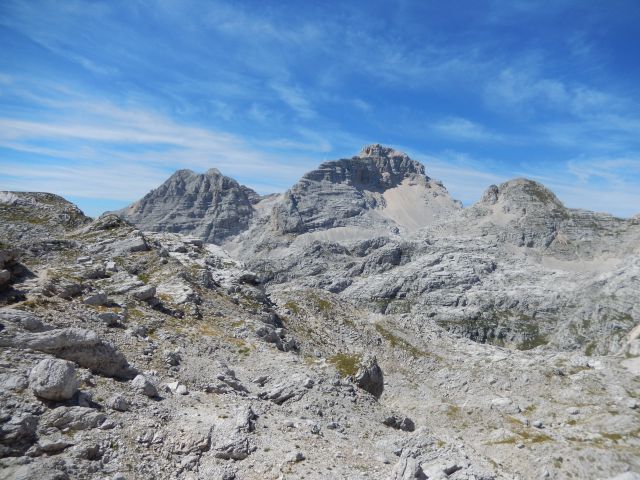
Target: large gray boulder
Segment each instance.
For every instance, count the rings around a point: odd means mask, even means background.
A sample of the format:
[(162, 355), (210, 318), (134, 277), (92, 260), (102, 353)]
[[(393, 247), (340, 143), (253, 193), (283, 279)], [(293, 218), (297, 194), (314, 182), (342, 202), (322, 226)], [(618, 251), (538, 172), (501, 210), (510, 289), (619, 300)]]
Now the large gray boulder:
[(56, 359), (44, 359), (37, 364), (31, 371), (29, 379), (31, 388), (36, 396), (47, 400), (60, 401), (64, 401), (70, 399), (76, 392), (78, 388), (75, 365), (68, 361)]
[(10, 347), (24, 349), (28, 348), (50, 354), (73, 362), (96, 373), (117, 378), (131, 378), (135, 372), (129, 365), (124, 355), (111, 344), (99, 338), (95, 332), (88, 330), (76, 328), (64, 328), (43, 332), (32, 333), (28, 332), (17, 332), (11, 335), (0, 336), (0, 347)]

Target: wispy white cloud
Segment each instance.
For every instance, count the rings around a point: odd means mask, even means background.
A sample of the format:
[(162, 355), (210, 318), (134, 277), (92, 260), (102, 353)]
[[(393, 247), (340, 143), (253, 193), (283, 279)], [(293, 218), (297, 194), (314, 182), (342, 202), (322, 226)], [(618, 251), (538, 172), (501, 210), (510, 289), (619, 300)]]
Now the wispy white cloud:
[(316, 113), (311, 104), (307, 96), (300, 88), (290, 86), (276, 83), (271, 85), (272, 89), (277, 93), (280, 99), (302, 118), (306, 119), (310, 119), (316, 116)]
[(492, 131), (481, 125), (465, 118), (457, 117), (448, 117), (433, 124), (432, 129), (438, 134), (462, 140), (485, 142), (501, 142), (505, 140), (504, 136)]
[[(189, 168), (202, 171), (215, 166), (224, 173), (242, 180), (260, 177), (262, 186), (291, 184), (316, 162), (305, 155), (292, 155), (291, 146), (300, 141), (299, 150), (313, 151), (309, 142), (314, 142), (317, 151), (324, 152), (332, 147), (320, 134), (302, 130), (290, 139), (291, 144), (272, 142), (242, 137), (209, 128), (181, 123), (161, 113), (138, 106), (121, 106), (102, 100), (76, 94), (62, 99), (57, 95), (56, 108), (51, 108), (46, 101), (40, 117), (27, 120), (4, 115), (0, 115), (0, 144), (15, 155), (5, 153), (1, 160), (0, 181), (2, 189), (50, 191), (73, 196), (133, 201), (155, 187), (176, 168)], [(23, 154), (29, 154), (31, 159), (27, 165), (21, 159)]]
[(476, 203), (489, 185), (501, 183), (509, 179), (509, 173), (499, 173), (496, 165), (478, 159), (474, 159), (465, 153), (448, 150), (436, 153), (428, 153), (420, 152), (410, 155), (424, 164), (427, 175), (442, 181), (449, 192), (453, 197), (461, 201), (467, 206)]

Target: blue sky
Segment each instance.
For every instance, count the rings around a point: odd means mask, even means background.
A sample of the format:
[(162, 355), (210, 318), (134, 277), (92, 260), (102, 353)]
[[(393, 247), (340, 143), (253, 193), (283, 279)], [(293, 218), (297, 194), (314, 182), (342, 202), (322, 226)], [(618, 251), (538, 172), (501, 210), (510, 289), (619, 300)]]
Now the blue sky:
[(566, 205), (629, 216), (640, 211), (640, 1), (545, 1), (504, 0), (357, 2), (135, 0), (95, 2), (1, 0), (0, 13), (0, 189), (51, 191), (74, 201), (91, 216), (123, 206), (140, 197), (180, 167), (201, 171), (214, 167), (263, 193), (283, 191), (323, 160), (354, 156), (364, 144), (378, 142), (398, 148), (426, 164), (428, 174), (443, 181), (453, 196), (470, 205), (488, 185), (519, 176), (535, 178), (554, 190)]

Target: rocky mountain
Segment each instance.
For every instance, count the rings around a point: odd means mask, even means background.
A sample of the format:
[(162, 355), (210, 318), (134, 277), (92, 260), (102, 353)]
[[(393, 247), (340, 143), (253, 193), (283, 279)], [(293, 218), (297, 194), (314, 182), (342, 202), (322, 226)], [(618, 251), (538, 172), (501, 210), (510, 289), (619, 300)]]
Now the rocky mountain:
[(304, 175), (300, 181), (284, 194), (282, 201), (274, 207), (271, 218), (275, 231), (284, 234), (298, 234), (341, 227), (371, 230), (380, 229), (396, 233), (417, 230), (460, 209), (460, 203), (452, 200), (443, 185), (427, 176), (423, 166), (403, 153), (377, 144), (364, 147), (357, 157), (324, 163), (319, 168)]
[[(539, 183), (521, 178), (488, 188), (479, 202), (463, 210), (419, 163), (390, 148), (372, 144), (355, 157), (322, 164), (284, 194), (260, 197), (213, 170), (201, 176), (182, 170), (124, 213), (89, 219), (62, 198), (48, 194), (0, 192), (0, 478), (193, 479), (445, 479), (458, 480), (539, 479), (636, 480), (640, 471), (640, 221), (566, 208), (554, 194)], [(120, 217), (138, 211), (137, 226)]]
[(194, 235), (208, 242), (218, 243), (229, 237), (246, 230), (253, 215), (253, 205), (260, 201), (260, 196), (254, 191), (223, 175), (216, 169), (211, 169), (203, 174), (196, 174), (189, 170), (179, 170), (160, 186), (135, 203), (116, 213), (145, 230), (160, 232), (174, 232)]

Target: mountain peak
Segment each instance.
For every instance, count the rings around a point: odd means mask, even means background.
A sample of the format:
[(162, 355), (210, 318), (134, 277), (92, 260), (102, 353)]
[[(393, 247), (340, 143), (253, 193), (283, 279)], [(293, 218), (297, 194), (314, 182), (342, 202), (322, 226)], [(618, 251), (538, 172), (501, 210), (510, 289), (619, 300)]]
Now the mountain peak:
[(222, 174), (218, 169), (212, 168), (200, 175), (188, 169), (178, 170), (158, 188), (153, 190), (140, 200), (118, 212), (120, 216), (143, 229), (153, 231), (164, 231), (193, 234), (209, 242), (217, 243), (246, 229), (253, 214), (253, 206), (261, 197), (251, 189), (240, 184), (235, 180)]
[(435, 218), (447, 215), (460, 208), (443, 186), (426, 175), (424, 166), (404, 153), (378, 144), (364, 146), (359, 154), (351, 158), (325, 162), (316, 169), (307, 173), (285, 195), (282, 203), (274, 210), (273, 221), (276, 229), (282, 233), (302, 233), (339, 227), (354, 227), (380, 231), (395, 231), (399, 228), (416, 229), (433, 222)]
[(419, 162), (410, 159), (408, 155), (377, 143), (363, 147), (359, 154), (351, 158), (325, 162), (316, 169), (305, 174), (301, 181), (304, 185), (310, 181), (319, 182), (323, 181), (338, 184), (345, 184), (362, 190), (382, 192), (390, 188), (396, 187), (406, 179), (420, 177), (425, 181), (431, 180), (425, 175), (424, 166)]
[(550, 208), (564, 208), (562, 202), (557, 198), (555, 194), (542, 184), (533, 180), (525, 178), (516, 178), (503, 183), (497, 186), (492, 184), (484, 193), (481, 199), (480, 203), (485, 204), (494, 204), (500, 201), (507, 203), (524, 206), (534, 204), (538, 204)]
[(384, 146), (376, 143), (376, 144), (365, 145), (361, 150), (357, 156), (361, 158), (372, 157), (380, 157), (395, 158), (393, 157), (409, 158), (407, 154), (389, 147)]

